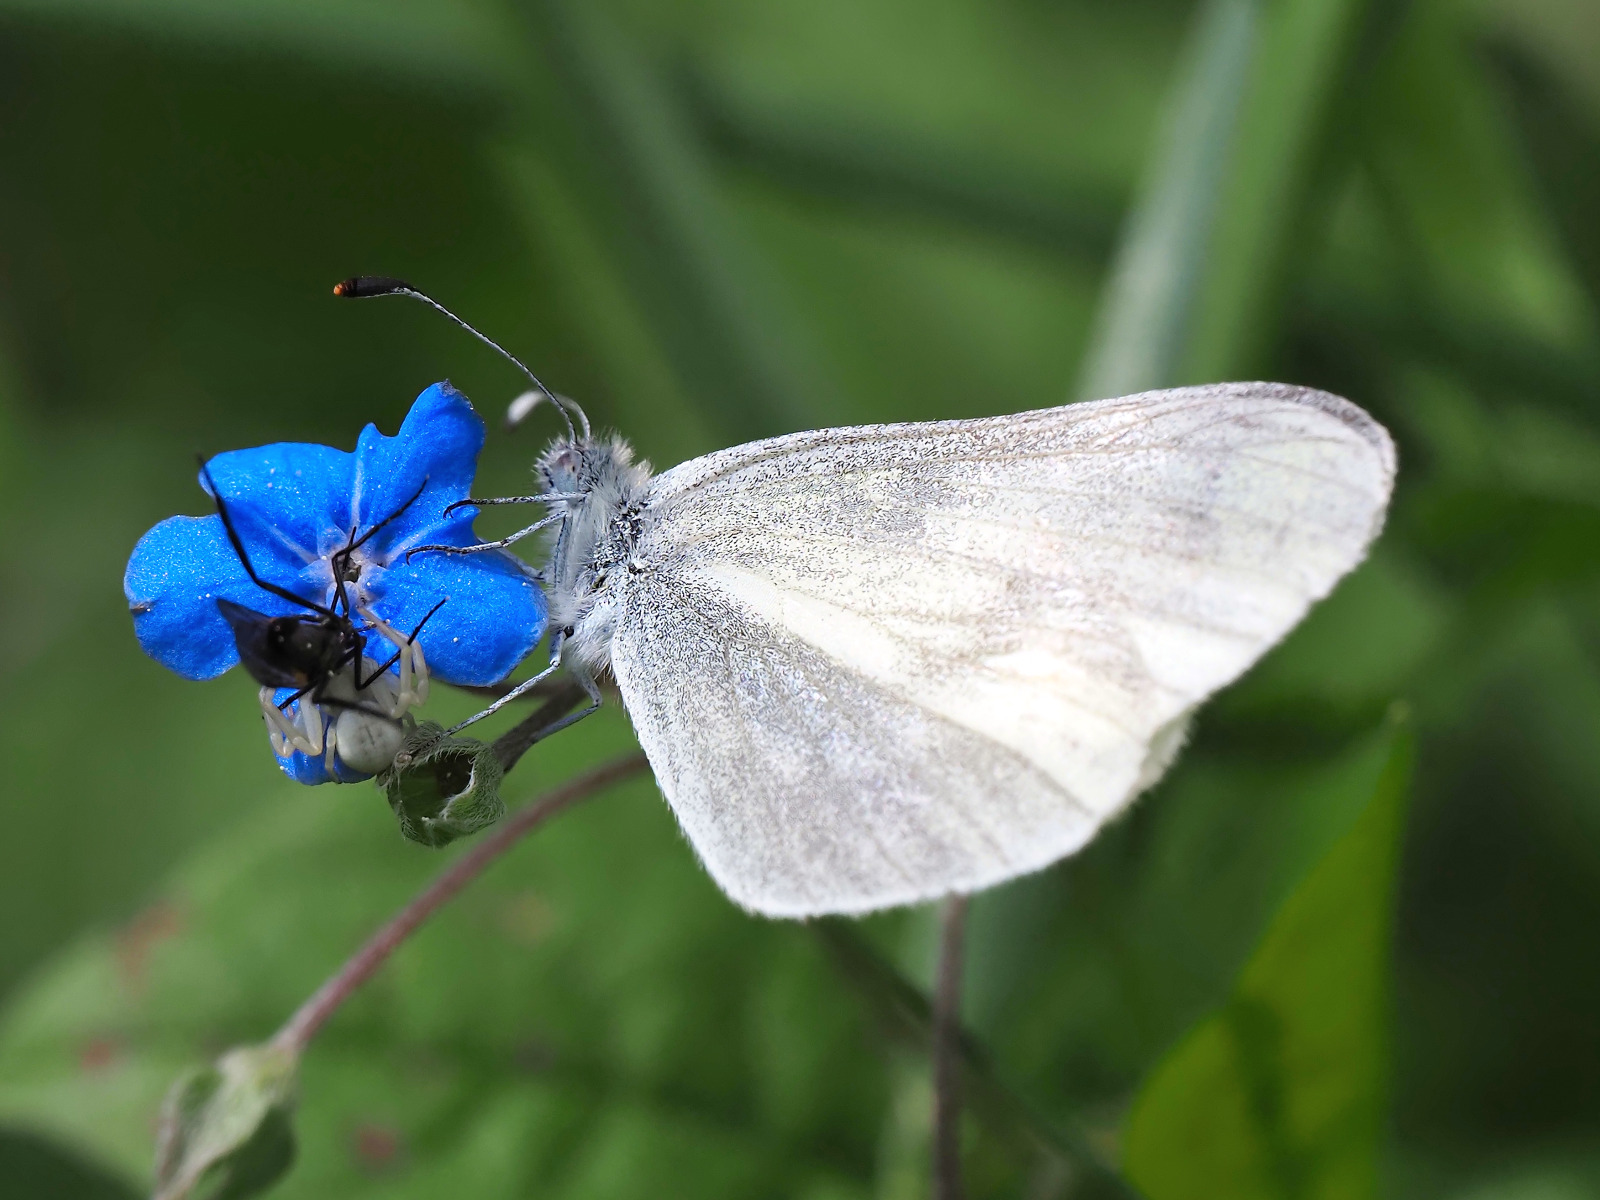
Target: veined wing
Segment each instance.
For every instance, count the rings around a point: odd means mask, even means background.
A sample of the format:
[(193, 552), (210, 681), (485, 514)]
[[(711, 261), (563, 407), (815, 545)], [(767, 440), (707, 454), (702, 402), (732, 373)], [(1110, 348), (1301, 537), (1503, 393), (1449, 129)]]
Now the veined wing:
[(1359, 561), (1381, 523), (1395, 468), (1389, 436), (1359, 408), (1325, 393), (1268, 383), (1171, 390), (992, 419), (818, 431), (750, 444), (686, 463), (654, 480), (633, 572), (622, 582), (611, 663), (637, 731), (667, 798), (712, 875), (739, 904), (775, 916), (862, 911), (990, 885), (1070, 854), (1163, 771), (1194, 705), (1244, 671)]

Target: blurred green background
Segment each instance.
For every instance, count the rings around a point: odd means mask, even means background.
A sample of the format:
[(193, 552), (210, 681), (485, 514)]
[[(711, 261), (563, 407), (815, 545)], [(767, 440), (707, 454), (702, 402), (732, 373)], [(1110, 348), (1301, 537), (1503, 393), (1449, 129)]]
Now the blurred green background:
[[(1355, 398), (1395, 432), (1403, 465), (1390, 525), (1370, 561), (1262, 665), (1206, 709), (1173, 776), (1077, 859), (978, 900), (972, 918), (967, 1017), (986, 1057), (966, 1130), (974, 1196), (1365, 1197), (1556, 1200), (1600, 1194), (1600, 21), (1593, 0), (827, 0), (772, 5), (710, 0), (0, 0), (0, 1093), (0, 1195), (128, 1198), (147, 1187), (154, 1104), (182, 1066), (267, 1033), (448, 855), (404, 843), (372, 787), (298, 789), (276, 773), (244, 677), (190, 685), (141, 656), (119, 583), (138, 534), (170, 512), (205, 512), (192, 454), (283, 439), (350, 446), (367, 420), (392, 433), (416, 392), (448, 375), (492, 418), (519, 387), (510, 369), (418, 305), (334, 302), (330, 284), (355, 271), (409, 276), (518, 352), (661, 466), (745, 438), (832, 423), (1003, 413), (1175, 383), (1258, 377), (1319, 385)], [(589, 803), (517, 849), (400, 954), (311, 1050), (303, 1073), (300, 1158), (277, 1197), (908, 1197), (925, 1195), (928, 1087), (914, 1002), (931, 969), (927, 913), (805, 926), (751, 920), (718, 896), (647, 781)], [(540, 748), (507, 783), (510, 802), (632, 743), (615, 710)], [(490, 437), (480, 487), (519, 490), (543, 430)]]

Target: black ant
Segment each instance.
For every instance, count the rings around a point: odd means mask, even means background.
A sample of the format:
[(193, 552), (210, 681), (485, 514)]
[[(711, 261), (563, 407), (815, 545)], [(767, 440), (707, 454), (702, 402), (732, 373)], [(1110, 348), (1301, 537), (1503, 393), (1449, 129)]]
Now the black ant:
[[(388, 764), (381, 757), (393, 737), (373, 728), (368, 718), (376, 718), (398, 730), (398, 721), (410, 708), (426, 699), (429, 675), (416, 637), (445, 600), (433, 606), (407, 638), (363, 608), (359, 616), (399, 649), (363, 679), (362, 670), (367, 638), (352, 617), (353, 608), (347, 588), (353, 554), (421, 497), (427, 480), (396, 510), (358, 536), (354, 528), (347, 543), (329, 557), (336, 592), (331, 606), (320, 604), (259, 576), (254, 567), (204, 459), (200, 469), (231, 545), (250, 579), (260, 588), (308, 611), (276, 618), (219, 596), (216, 606), (230, 626), (243, 666), (262, 687), (261, 703), (274, 750), (283, 757), (296, 748), (315, 757), (334, 749), (335, 729), (330, 727), (324, 740), (320, 705), (347, 711), (336, 723), (346, 748), (341, 757), (359, 770), (380, 769)], [(283, 715), (290, 704), (310, 694), (303, 729)], [(389, 680), (388, 671), (399, 662), (400, 681), (380, 689), (395, 694), (378, 697), (373, 687)], [(280, 703), (272, 703), (273, 689), (297, 689)]]

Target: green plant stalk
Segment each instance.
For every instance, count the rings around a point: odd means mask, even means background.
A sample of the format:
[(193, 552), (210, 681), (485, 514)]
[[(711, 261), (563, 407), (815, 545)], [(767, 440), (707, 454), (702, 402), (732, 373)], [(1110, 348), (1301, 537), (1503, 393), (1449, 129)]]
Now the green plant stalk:
[[(958, 1023), (956, 1040), (965, 1094), (975, 1115), (997, 1136), (1017, 1147), (1056, 1161), (1073, 1172), (1093, 1177), (1111, 1194), (1137, 1200), (1140, 1194), (1120, 1176), (1118, 1168), (1077, 1131), (1055, 1126), (1000, 1078), (979, 1039)], [(855, 988), (887, 1036), (918, 1053), (926, 1050), (933, 1035), (933, 1005), (928, 996), (866, 942), (853, 922), (840, 918), (822, 918), (810, 923), (841, 974)]]
[(603, 230), (606, 248), (686, 391), (712, 412), (721, 435), (738, 441), (809, 426), (810, 398), (823, 383), (813, 378), (820, 356), (808, 345), (803, 330), (720, 194), (708, 157), (677, 96), (627, 34), (593, 6), (564, 0), (540, 0), (521, 11), (541, 66), (530, 76), (527, 119), (538, 123), (537, 150), (558, 165), (560, 176), (580, 181), (589, 228)]
[(961, 1151), (961, 1101), (960, 1006), (964, 962), (963, 947), (968, 896), (955, 893), (945, 899), (941, 909), (941, 942), (932, 1020), (931, 1047), (935, 1101), (933, 1132), (933, 1200), (962, 1200), (964, 1193)]
[(1111, 397), (1167, 386), (1174, 381), (1187, 341), (1204, 270), (1220, 192), (1259, 32), (1259, 5), (1252, 0), (1211, 0), (1198, 17), (1138, 202), (1129, 217), (1106, 284), (1077, 389), (1078, 399)]
[(1372, 4), (1366, 0), (1254, 0), (1261, 29), (1250, 66), (1249, 83), (1220, 186), (1204, 272), (1193, 300), (1193, 319), (1177, 381), (1214, 381), (1257, 372), (1277, 334), (1285, 271), (1293, 238), (1305, 225), (1314, 173), (1323, 152), (1335, 102), (1354, 65)]

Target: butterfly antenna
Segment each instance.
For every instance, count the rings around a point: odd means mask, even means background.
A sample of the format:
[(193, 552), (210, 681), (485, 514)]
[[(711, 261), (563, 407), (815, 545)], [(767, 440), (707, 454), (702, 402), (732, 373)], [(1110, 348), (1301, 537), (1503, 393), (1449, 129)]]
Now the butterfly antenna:
[(347, 298), (365, 298), (395, 295), (406, 296), (426, 304), (491, 348), (521, 371), (543, 397), (548, 399), (560, 414), (573, 441), (577, 441), (577, 433), (566, 406), (571, 405), (579, 414), (587, 431), (589, 422), (575, 402), (555, 394), (517, 357), (427, 294), (400, 279), (374, 276), (357, 276), (342, 281), (333, 287), (334, 295)]
[[(531, 412), (547, 399), (547, 393), (529, 390), (523, 393), (512, 400), (507, 407), (505, 423), (507, 429), (513, 429), (523, 422)], [(561, 394), (556, 394), (553, 399), (562, 406), (575, 412), (581, 424), (585, 441), (592, 437), (592, 430), (585, 412), (576, 402)]]

